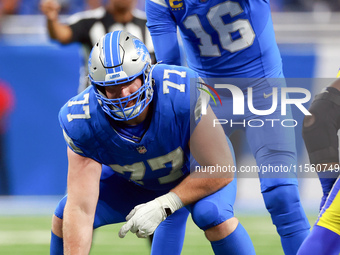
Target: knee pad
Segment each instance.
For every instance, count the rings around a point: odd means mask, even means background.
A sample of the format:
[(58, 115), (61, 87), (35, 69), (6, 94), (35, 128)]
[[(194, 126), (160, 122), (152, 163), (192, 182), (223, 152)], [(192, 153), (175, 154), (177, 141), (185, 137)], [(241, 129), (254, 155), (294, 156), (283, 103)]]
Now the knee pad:
[(317, 95), (314, 100), (309, 110), (312, 114), (312, 116), (306, 116), (303, 123), (302, 135), (306, 146), (311, 164), (318, 164), (335, 162), (339, 162), (338, 141), (337, 133), (340, 128), (340, 91), (332, 87), (328, 87), (324, 92)]
[(63, 214), (67, 199), (67, 195), (63, 197), (59, 202), (56, 208), (54, 213), (55, 215), (56, 216), (61, 219), (63, 219)]
[(216, 226), (233, 217), (234, 216), (233, 212), (233, 208), (231, 205), (227, 206), (225, 204), (224, 208), (222, 208), (215, 203), (211, 201), (207, 201), (201, 200), (196, 203), (191, 209), (192, 218), (195, 224), (201, 229), (205, 231), (206, 230), (212, 227)]
[(262, 193), (263, 195), (266, 207), (268, 210), (270, 212), (273, 224), (275, 225), (280, 236), (288, 237), (297, 233), (301, 231), (304, 231), (310, 228), (310, 226), (303, 209), (300, 200), (298, 189), (296, 185), (288, 185), (284, 186), (277, 186), (270, 190), (266, 191)]
[(294, 170), (296, 166), (296, 154), (294, 150), (289, 150), (289, 145), (283, 146), (281, 150), (271, 148), (272, 146), (266, 145), (260, 150), (256, 156), (257, 165), (259, 166), (260, 171), (258, 174), (260, 178), (261, 186), (261, 193), (279, 186), (294, 185), (298, 185), (297, 174), (298, 173)]

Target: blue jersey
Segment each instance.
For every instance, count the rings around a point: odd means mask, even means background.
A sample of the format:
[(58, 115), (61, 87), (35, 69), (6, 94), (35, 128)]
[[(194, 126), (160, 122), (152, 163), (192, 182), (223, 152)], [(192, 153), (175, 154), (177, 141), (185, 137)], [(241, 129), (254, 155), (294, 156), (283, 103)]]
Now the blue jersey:
[(180, 53), (178, 45), (176, 32), (178, 27), (180, 32), (189, 67), (196, 71), (203, 77), (231, 77), (254, 78), (267, 78), (272, 77), (277, 78), (282, 76), (282, 60), (275, 39), (270, 9), (269, 0), (235, 0), (231, 1), (219, 0), (146, 0), (147, 25), (152, 36), (156, 54), (157, 61), (162, 61), (168, 64), (180, 64)]
[(168, 189), (178, 184), (190, 171), (190, 152), (188, 142), (193, 128), (200, 121), (200, 108), (199, 91), (191, 78), (198, 78), (197, 73), (187, 68), (164, 65), (156, 65), (150, 75), (154, 81), (154, 95), (151, 103), (152, 113), (151, 122), (148, 129), (142, 138), (140, 142), (131, 141), (121, 136), (110, 124), (108, 117), (101, 108), (95, 95), (93, 85), (67, 102), (60, 110), (59, 118), (65, 139), (72, 150), (81, 155), (92, 159), (111, 168), (115, 173), (140, 185), (147, 189), (156, 190)]

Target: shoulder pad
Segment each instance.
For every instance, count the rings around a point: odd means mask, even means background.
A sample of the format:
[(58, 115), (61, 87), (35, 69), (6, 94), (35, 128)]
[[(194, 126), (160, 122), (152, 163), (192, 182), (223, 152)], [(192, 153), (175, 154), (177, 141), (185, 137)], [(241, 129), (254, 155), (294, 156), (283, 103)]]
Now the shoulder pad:
[(90, 105), (89, 98), (91, 97), (92, 101), (97, 99), (87, 90), (82, 93), (76, 96), (71, 99), (63, 106), (59, 112), (59, 121), (64, 133), (64, 136), (68, 144), (72, 147), (69, 141), (71, 141), (75, 144), (82, 144), (87, 143), (91, 136), (90, 117), (91, 119), (90, 110)]

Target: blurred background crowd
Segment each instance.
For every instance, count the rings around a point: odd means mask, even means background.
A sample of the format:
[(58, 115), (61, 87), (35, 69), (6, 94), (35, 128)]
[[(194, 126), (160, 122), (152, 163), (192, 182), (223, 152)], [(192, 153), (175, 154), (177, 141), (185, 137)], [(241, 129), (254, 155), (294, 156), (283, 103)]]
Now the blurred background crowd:
[[(271, 0), (272, 10), (278, 12), (282, 11), (287, 12), (316, 11), (340, 11), (340, 0)], [(28, 15), (41, 14), (39, 7), (40, 0), (1, 0), (0, 5), (0, 12), (3, 14), (17, 14)], [(106, 4), (107, 0), (58, 0), (62, 7), (61, 14), (73, 14), (77, 12), (86, 10), (90, 9), (94, 9), (102, 5)], [(137, 6), (138, 9), (144, 10), (144, 0), (139, 0)]]

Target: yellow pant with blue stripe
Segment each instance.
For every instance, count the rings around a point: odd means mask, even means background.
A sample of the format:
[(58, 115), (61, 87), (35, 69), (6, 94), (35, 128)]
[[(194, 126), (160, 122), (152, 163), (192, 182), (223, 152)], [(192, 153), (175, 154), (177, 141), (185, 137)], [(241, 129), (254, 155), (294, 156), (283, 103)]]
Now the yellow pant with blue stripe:
[(340, 179), (338, 178), (333, 187), (323, 207), (322, 208), (318, 218), (309, 236), (305, 240), (298, 251), (297, 255), (340, 255), (340, 189)]
[(340, 235), (340, 179), (338, 178), (331, 191), (324, 206), (323, 207), (319, 215), (316, 225), (326, 228)]

